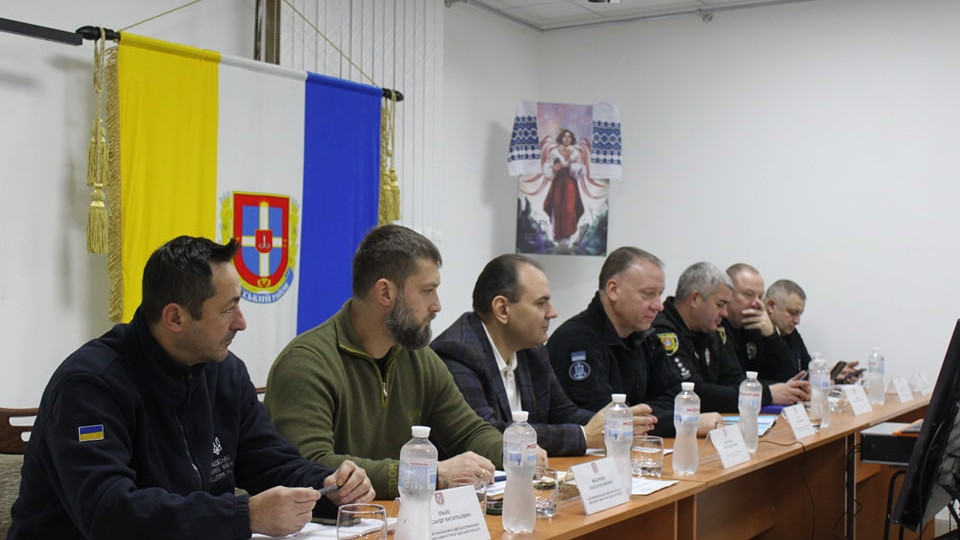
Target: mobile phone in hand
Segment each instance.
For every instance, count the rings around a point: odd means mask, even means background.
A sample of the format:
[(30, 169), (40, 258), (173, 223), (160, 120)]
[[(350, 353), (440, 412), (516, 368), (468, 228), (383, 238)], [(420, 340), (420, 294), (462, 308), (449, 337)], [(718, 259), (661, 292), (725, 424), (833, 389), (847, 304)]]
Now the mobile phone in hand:
[(831, 371), (831, 380), (837, 380), (840, 375), (847, 364), (847, 362), (843, 361), (838, 361), (834, 366)]

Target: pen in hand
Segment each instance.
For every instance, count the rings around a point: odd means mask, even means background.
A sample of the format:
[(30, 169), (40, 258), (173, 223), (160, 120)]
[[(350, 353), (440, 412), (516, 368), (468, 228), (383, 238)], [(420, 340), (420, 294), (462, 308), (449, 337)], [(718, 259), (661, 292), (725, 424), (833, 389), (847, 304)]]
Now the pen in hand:
[(325, 496), (334, 493), (338, 491), (340, 486), (335, 483), (331, 484), (331, 485), (317, 490), (321, 496)]

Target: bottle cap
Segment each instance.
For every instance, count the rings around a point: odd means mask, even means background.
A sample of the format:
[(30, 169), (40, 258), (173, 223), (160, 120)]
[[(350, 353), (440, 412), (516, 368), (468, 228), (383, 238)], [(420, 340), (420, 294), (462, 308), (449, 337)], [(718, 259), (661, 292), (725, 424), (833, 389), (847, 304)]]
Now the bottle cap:
[(615, 394), (611, 394), (611, 398), (614, 403), (625, 403), (626, 398), (626, 394), (620, 393), (613, 393)]
[(682, 382), (681, 386), (683, 391), (693, 391), (695, 384), (694, 382)]
[(747, 379), (756, 379), (758, 375), (758, 371), (746, 371), (746, 375)]
[(512, 418), (514, 422), (526, 422), (528, 419), (528, 411), (518, 410), (516, 411), (512, 411)]
[(412, 436), (418, 438), (428, 438), (431, 430), (432, 429), (428, 426), (413, 425), (411, 429)]

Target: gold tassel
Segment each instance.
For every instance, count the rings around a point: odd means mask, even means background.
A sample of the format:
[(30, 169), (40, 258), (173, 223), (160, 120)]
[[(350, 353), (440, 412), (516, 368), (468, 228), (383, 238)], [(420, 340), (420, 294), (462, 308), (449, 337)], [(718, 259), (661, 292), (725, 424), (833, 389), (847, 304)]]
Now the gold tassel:
[(381, 112), (381, 150), (380, 181), (378, 219), (380, 225), (400, 220), (400, 189), (397, 175), (393, 160), (394, 152), (394, 125), (396, 101), (396, 95), (391, 92), (391, 98), (388, 103), (383, 105)]
[(87, 235), (87, 248), (90, 253), (103, 254), (107, 252), (107, 221), (105, 199), (105, 195), (102, 189), (106, 178), (106, 172), (108, 165), (109, 153), (103, 121), (103, 107), (102, 80), (104, 72), (103, 55), (106, 41), (104, 32), (101, 28), (101, 37), (94, 45), (94, 86), (97, 102), (96, 114), (91, 131), (91, 137), (88, 155), (87, 185), (94, 188), (90, 195), (91, 201), (88, 210)]
[(106, 206), (104, 202), (106, 197), (102, 189), (98, 185), (91, 194), (91, 201), (88, 212), (88, 222), (87, 235), (88, 250), (93, 253), (105, 253), (107, 245), (107, 215)]

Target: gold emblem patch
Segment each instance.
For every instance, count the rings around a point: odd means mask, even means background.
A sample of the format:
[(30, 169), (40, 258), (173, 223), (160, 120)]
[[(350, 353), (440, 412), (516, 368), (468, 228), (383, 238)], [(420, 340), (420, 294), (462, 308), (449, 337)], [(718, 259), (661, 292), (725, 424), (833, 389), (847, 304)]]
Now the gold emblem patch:
[(726, 334), (725, 329), (726, 328), (721, 325), (716, 330), (719, 335), (720, 335), (722, 344), (726, 345), (727, 338)]
[(679, 347), (679, 343), (676, 333), (663, 333), (657, 335), (661, 342), (668, 355), (672, 355), (676, 353)]

